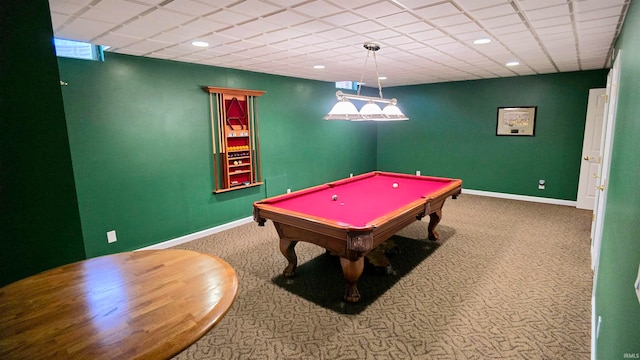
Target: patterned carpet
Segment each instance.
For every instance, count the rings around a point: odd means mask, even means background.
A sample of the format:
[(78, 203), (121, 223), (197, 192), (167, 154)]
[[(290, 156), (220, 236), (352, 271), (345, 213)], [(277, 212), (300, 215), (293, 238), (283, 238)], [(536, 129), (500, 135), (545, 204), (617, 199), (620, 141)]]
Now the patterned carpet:
[(342, 301), (344, 285), (339, 261), (315, 245), (300, 242), (296, 248), (300, 264), (295, 278), (286, 279), (280, 275), (287, 262), (278, 250), (278, 237), (271, 221), (264, 228), (251, 223), (181, 245), (176, 247), (214, 254), (229, 262), (237, 271), (240, 287), (236, 301), (226, 317), (206, 335), (173, 359), (588, 359), (590, 355), (590, 307), (592, 279), (589, 255), (591, 212), (570, 207), (492, 198), (463, 194), (456, 200), (448, 199), (443, 209), (443, 218), (439, 226), (440, 240), (433, 242), (426, 239), (428, 219), (413, 223), (392, 238), (400, 252), (390, 258), (394, 272), (383, 276), (368, 267), (357, 284), (363, 299), (359, 304), (347, 304)]

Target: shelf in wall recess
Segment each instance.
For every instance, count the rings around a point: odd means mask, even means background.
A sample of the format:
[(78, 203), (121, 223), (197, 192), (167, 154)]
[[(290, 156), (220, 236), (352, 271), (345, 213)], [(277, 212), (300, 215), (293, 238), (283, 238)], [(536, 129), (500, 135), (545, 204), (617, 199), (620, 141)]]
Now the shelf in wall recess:
[(204, 91), (209, 93), (209, 101), (212, 137), (213, 165), (215, 184), (214, 194), (255, 186), (262, 184), (262, 178), (260, 164), (260, 146), (257, 116), (257, 98), (265, 93), (264, 91), (226, 88), (209, 86), (204, 86)]
[(231, 188), (225, 188), (217, 190), (218, 191), (214, 190), (213, 193), (216, 194), (227, 192), (244, 188), (248, 188), (262, 185), (265, 182), (258, 182), (254, 183), (251, 183), (247, 185), (240, 184), (240, 185), (229, 187)]

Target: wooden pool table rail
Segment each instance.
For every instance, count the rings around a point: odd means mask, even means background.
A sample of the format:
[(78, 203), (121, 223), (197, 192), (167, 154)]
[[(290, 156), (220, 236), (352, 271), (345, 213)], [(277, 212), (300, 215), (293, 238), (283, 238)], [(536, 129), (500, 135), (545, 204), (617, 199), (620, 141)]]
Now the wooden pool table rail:
[(397, 174), (374, 172), (302, 190), (298, 192), (274, 197), (254, 203), (254, 220), (263, 227), (267, 219), (272, 220), (280, 239), (279, 249), (288, 262), (283, 272), (286, 277), (294, 277), (297, 266), (297, 256), (294, 249), (299, 240), (323, 247), (333, 254), (339, 256), (346, 284), (345, 300), (349, 302), (358, 302), (360, 297), (356, 284), (364, 269), (364, 256), (377, 246), (408, 225), (429, 215), (428, 238), (432, 240), (438, 240), (438, 234), (435, 229), (442, 217), (442, 208), (446, 199), (451, 196), (455, 199), (461, 193), (462, 181), (457, 179), (449, 179), (426, 177), (426, 179), (450, 183), (436, 192), (426, 195), (402, 207), (373, 220), (361, 227), (357, 227), (337, 221), (289, 210), (276, 205), (279, 200), (300, 196), (332, 186), (381, 173), (397, 176)]

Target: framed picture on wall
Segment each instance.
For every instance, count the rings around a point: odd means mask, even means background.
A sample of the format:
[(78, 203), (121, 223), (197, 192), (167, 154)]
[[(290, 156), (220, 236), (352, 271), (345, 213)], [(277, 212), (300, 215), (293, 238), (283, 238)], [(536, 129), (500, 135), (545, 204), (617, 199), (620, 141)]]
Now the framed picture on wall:
[(498, 107), (496, 135), (499, 136), (534, 136), (535, 132), (535, 126), (537, 106), (529, 106), (525, 107)]

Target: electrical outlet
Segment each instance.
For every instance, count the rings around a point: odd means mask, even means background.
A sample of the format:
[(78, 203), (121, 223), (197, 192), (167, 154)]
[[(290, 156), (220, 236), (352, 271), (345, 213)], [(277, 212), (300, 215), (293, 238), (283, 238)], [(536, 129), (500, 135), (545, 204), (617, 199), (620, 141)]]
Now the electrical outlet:
[(350, 177), (353, 177), (353, 173), (350, 173)]
[(539, 179), (538, 188), (540, 190), (544, 190), (545, 188), (545, 180), (541, 179), (540, 181)]
[(116, 232), (117, 231), (114, 230), (107, 232), (107, 239), (108, 243), (112, 243), (117, 241)]
[(417, 170), (416, 173), (417, 176), (420, 176), (421, 175), (421, 171), (419, 170)]
[(287, 191), (287, 193), (291, 193), (291, 189), (287, 189), (286, 193)]

